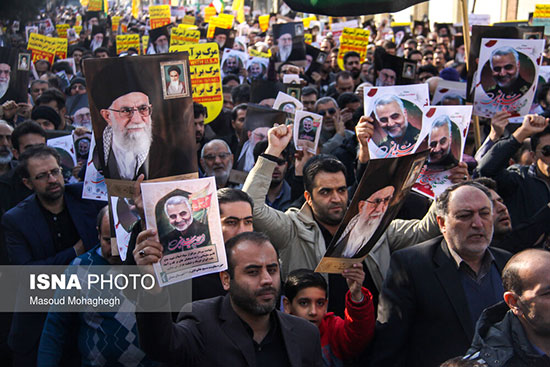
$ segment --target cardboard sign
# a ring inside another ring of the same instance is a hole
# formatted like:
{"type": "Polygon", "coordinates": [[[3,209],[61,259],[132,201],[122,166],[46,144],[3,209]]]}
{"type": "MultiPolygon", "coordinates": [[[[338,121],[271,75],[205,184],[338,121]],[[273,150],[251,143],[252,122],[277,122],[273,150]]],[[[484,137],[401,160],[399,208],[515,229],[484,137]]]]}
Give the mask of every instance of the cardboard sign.
{"type": "Polygon", "coordinates": [[[90,11],[101,11],[102,9],[103,4],[103,0],[89,0],[88,2],[88,6],[87,10],[90,11]]]}
{"type": "Polygon", "coordinates": [[[195,43],[199,43],[200,37],[200,31],[192,29],[183,29],[179,28],[172,28],[171,33],[170,42],[170,46],[177,46],[187,44],[195,43]]]}
{"type": "Polygon", "coordinates": [[[184,24],[195,25],[195,17],[190,15],[185,15],[182,20],[183,25],[184,24]]]}
{"type": "Polygon", "coordinates": [[[147,54],[147,50],[149,43],[149,36],[147,35],[143,35],[141,39],[142,49],[142,54],[145,55],[147,54]]]}
{"type": "Polygon", "coordinates": [[[216,17],[211,17],[209,23],[209,24],[207,32],[207,38],[213,38],[214,36],[215,28],[228,29],[232,28],[233,23],[234,19],[234,16],[226,14],[221,14],[216,17]]]}
{"type": "Polygon", "coordinates": [[[311,45],[313,37],[312,38],[312,34],[306,33],[304,35],[304,42],[309,45],[311,45]]]}
{"type": "Polygon", "coordinates": [[[249,55],[255,57],[270,58],[271,56],[271,51],[269,48],[268,52],[261,52],[251,47],[248,50],[249,55]]]}
{"type": "Polygon", "coordinates": [[[67,31],[69,28],[69,24],[57,24],[56,27],[57,33],[59,37],[63,38],[67,38],[67,31]]]}
{"type": "Polygon", "coordinates": [[[150,25],[151,29],[159,28],[165,25],[170,24],[170,19],[171,15],[170,10],[170,5],[155,5],[149,7],[150,21],[150,25]]]}
{"type": "Polygon", "coordinates": [[[80,35],[80,33],[82,30],[82,26],[76,26],[76,25],[73,27],[77,35],[80,35]]]}
{"type": "Polygon", "coordinates": [[[119,24],[122,17],[120,16],[114,16],[111,18],[112,22],[112,32],[117,32],[118,30],[119,24]]]}
{"type": "Polygon", "coordinates": [[[207,108],[207,116],[205,116],[205,124],[209,123],[215,119],[221,111],[223,106],[223,97],[220,72],[220,59],[219,48],[217,44],[213,42],[212,43],[196,44],[190,44],[170,47],[170,52],[187,51],[189,55],[190,72],[193,101],[201,104],[207,108]]]}
{"type": "Polygon", "coordinates": [[[63,59],[67,58],[68,44],[68,40],[65,38],[51,37],[53,38],[56,45],[56,49],[55,54],[58,58],[63,59]]]}
{"type": "Polygon", "coordinates": [[[267,15],[262,15],[258,17],[260,29],[263,31],[261,32],[265,32],[268,30],[269,26],[270,15],[269,14],[267,15]]]}
{"type": "Polygon", "coordinates": [[[215,8],[213,6],[209,6],[205,8],[204,9],[204,21],[208,23],[209,22],[211,17],[216,16],[217,13],[215,8]]]}
{"type": "Polygon", "coordinates": [[[370,34],[371,31],[354,28],[344,28],[340,37],[340,46],[337,59],[339,67],[343,70],[344,66],[343,58],[346,53],[350,51],[354,51],[360,54],[360,58],[361,62],[365,60],[366,56],[366,51],[370,34]]]}
{"type": "Polygon", "coordinates": [[[132,34],[128,35],[117,35],[116,38],[116,49],[117,55],[118,55],[123,52],[128,51],[129,48],[135,48],[139,53],[140,47],[140,43],[139,34],[132,34]]]}
{"type": "Polygon", "coordinates": [[[53,64],[53,63],[57,49],[57,44],[53,37],[49,37],[35,33],[31,33],[29,37],[28,47],[27,45],[28,50],[32,51],[32,62],[35,63],[36,61],[44,59],[53,64]]]}

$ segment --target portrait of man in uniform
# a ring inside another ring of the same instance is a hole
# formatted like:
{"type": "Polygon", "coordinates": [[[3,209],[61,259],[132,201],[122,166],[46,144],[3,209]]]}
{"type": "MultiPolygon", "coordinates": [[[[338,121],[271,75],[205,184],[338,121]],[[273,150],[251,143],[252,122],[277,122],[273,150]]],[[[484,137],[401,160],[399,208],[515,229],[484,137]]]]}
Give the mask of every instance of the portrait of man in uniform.
{"type": "Polygon", "coordinates": [[[519,53],[513,48],[508,46],[504,46],[493,51],[489,59],[490,70],[493,82],[491,86],[484,86],[484,91],[492,98],[502,95],[504,99],[518,98],[524,95],[531,87],[532,83],[524,79],[520,74],[521,65],[519,53]]]}

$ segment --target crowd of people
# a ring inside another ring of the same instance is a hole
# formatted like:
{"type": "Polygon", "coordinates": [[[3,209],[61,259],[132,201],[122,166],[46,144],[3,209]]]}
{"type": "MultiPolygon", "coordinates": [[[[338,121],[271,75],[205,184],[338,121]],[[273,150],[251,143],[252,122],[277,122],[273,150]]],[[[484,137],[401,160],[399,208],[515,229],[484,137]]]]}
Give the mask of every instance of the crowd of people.
{"type": "MultiPolygon", "coordinates": [[[[295,13],[271,14],[268,31],[260,29],[258,13],[230,30],[217,31],[209,40],[203,11],[189,10],[203,41],[216,42],[221,50],[228,48],[266,56],[266,64],[243,65],[235,58],[222,67],[223,110],[207,125],[207,107],[193,102],[195,144],[194,155],[180,158],[198,163],[200,177],[215,177],[228,270],[191,279],[193,309],[177,314],[155,311],[170,298],[170,287],[139,291],[154,295],[139,303],[134,312],[42,313],[2,313],[0,325],[2,364],[18,366],[160,366],[164,364],[190,366],[550,366],[550,118],[550,84],[539,83],[535,99],[541,113],[525,115],[521,124],[510,124],[511,113],[499,112],[489,119],[481,118],[481,147],[477,147],[472,127],[466,138],[463,159],[450,170],[452,185],[433,201],[412,190],[403,200],[400,211],[366,256],[338,275],[314,272],[337,232],[370,159],[369,142],[380,137],[375,134],[374,118],[386,134],[378,146],[416,142],[421,131],[411,124],[400,99],[385,98],[375,106],[373,116],[364,116],[364,88],[427,83],[432,98],[440,81],[466,82],[467,76],[463,38],[451,25],[417,21],[404,38],[397,40],[388,20],[358,22],[358,28],[371,31],[365,57],[352,50],[342,55],[343,69],[338,65],[339,41],[323,18],[288,32],[281,25],[302,21],[295,13]],[[287,75],[297,75],[303,109],[323,116],[317,153],[293,149],[292,126],[282,125],[246,130],[247,112],[257,105],[272,107],[287,75]],[[295,43],[300,32],[311,35],[311,43],[295,43]]],[[[75,102],[74,96],[87,95],[85,59],[168,53],[171,27],[183,22],[180,16],[159,31],[150,29],[146,11],[134,19],[128,10],[114,9],[108,14],[67,7],[41,15],[56,24],[71,24],[82,18],[81,34],[69,43],[67,61],[35,60],[24,100],[12,99],[8,85],[16,71],[0,58],[0,210],[2,226],[1,265],[141,265],[144,272],[154,273],[151,266],[164,256],[158,233],[139,223],[133,228],[126,261],[112,253],[110,215],[106,202],[81,198],[93,126],[89,107],[75,102]],[[149,35],[149,43],[117,54],[112,19],[116,14],[127,27],[127,34],[149,35]],[[48,139],[73,134],[78,162],[67,174],[58,151],[46,145],[48,139]]],[[[129,121],[151,125],[151,107],[146,94],[133,92],[123,96],[93,95],[95,101],[105,101],[101,114],[111,127],[112,150],[105,150],[105,160],[115,158],[122,179],[135,181],[134,204],[144,219],[139,185],[148,173],[140,168],[147,161],[149,173],[156,169],[144,153],[130,157],[132,166],[119,165],[135,146],[117,145],[117,140],[131,135],[129,121]],[[125,107],[120,98],[147,98],[125,107]]],[[[493,56],[490,68],[497,87],[502,93],[521,82],[511,51],[493,56]]],[[[358,215],[378,218],[375,228],[357,227],[344,233],[359,238],[376,230],[394,191],[381,187],[376,198],[361,202],[358,215]]],[[[443,161],[449,156],[450,122],[440,121],[430,131],[428,160],[443,161]]],[[[25,26],[37,24],[5,20],[0,42],[4,48],[26,50],[25,26]]],[[[174,201],[165,205],[176,232],[190,231],[190,206],[174,201]]],[[[181,69],[172,66],[166,86],[168,94],[182,93],[181,69]]],[[[442,100],[441,105],[466,105],[465,98],[451,94],[442,100]]],[[[340,249],[351,258],[358,249],[340,249]]],[[[332,18],[332,25],[345,20],[332,18]]]]}

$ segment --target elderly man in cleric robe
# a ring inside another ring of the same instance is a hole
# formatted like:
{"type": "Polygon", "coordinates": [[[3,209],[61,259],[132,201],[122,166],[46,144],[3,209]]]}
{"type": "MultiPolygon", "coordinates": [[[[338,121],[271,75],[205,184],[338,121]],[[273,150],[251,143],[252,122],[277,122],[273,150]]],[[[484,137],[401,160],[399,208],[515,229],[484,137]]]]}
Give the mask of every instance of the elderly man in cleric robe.
{"type": "Polygon", "coordinates": [[[210,245],[211,243],[208,225],[200,222],[194,219],[192,208],[186,193],[182,193],[169,197],[164,204],[164,213],[168,219],[170,226],[173,230],[161,236],[159,241],[163,244],[164,250],[164,255],[185,251],[210,245]]]}

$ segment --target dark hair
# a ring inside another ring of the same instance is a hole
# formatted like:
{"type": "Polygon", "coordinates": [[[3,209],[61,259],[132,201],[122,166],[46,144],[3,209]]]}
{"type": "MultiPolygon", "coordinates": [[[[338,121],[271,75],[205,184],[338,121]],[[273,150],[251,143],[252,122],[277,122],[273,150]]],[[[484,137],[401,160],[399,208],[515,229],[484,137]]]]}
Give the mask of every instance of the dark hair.
{"type": "Polygon", "coordinates": [[[474,183],[478,183],[489,189],[494,190],[492,191],[497,191],[498,186],[496,181],[488,177],[479,177],[473,180],[474,183]]]}
{"type": "Polygon", "coordinates": [[[46,141],[46,133],[44,129],[40,125],[34,121],[30,120],[26,120],[16,126],[12,133],[11,138],[12,145],[15,150],[19,151],[20,146],[19,143],[19,139],[23,136],[29,134],[34,134],[42,136],[46,141]]]}
{"type": "Polygon", "coordinates": [[[360,100],[358,96],[354,93],[350,92],[345,92],[340,95],[337,100],[339,108],[341,109],[345,108],[347,104],[356,102],[360,102],[360,100]]]}
{"type": "Polygon", "coordinates": [[[40,79],[36,79],[31,81],[30,85],[31,89],[35,84],[45,84],[49,83],[45,80],[40,79]]]}
{"type": "Polygon", "coordinates": [[[424,65],[418,68],[417,75],[419,75],[424,72],[427,72],[433,75],[433,76],[437,76],[439,75],[439,71],[438,70],[435,66],[431,64],[426,64],[428,65],[424,65]]]}
{"type": "Polygon", "coordinates": [[[99,47],[93,51],[93,55],[97,57],[97,54],[101,52],[103,52],[107,53],[108,56],[109,54],[109,52],[107,48],[103,47],[99,47]]]}
{"type": "Polygon", "coordinates": [[[235,104],[239,104],[246,103],[250,102],[250,94],[251,88],[249,84],[241,84],[235,87],[234,87],[231,93],[234,105],[235,104]]]}
{"type": "Polygon", "coordinates": [[[86,51],[83,47],[77,46],[76,46],[70,50],[70,55],[73,56],[75,51],[79,51],[83,53],[86,51]]]}
{"type": "Polygon", "coordinates": [[[389,48],[390,49],[397,48],[397,45],[393,41],[387,40],[383,42],[382,47],[385,49],[389,48]]]}
{"type": "Polygon", "coordinates": [[[346,167],[342,163],[342,162],[335,157],[331,155],[325,154],[319,154],[309,159],[304,166],[303,171],[303,175],[304,187],[307,192],[312,193],[314,186],[313,186],[316,175],[320,172],[326,172],[333,173],[342,172],[346,177],[346,167]]]}
{"type": "Polygon", "coordinates": [[[252,210],[254,207],[254,203],[252,198],[245,192],[239,189],[231,188],[222,188],[217,191],[217,198],[220,205],[222,204],[238,202],[245,202],[249,203],[252,210]]]}
{"type": "Polygon", "coordinates": [[[439,366],[442,367],[488,367],[488,366],[483,360],[477,359],[472,359],[468,358],[471,356],[464,356],[466,357],[459,356],[446,361],[439,366]]]}
{"type": "Polygon", "coordinates": [[[53,73],[56,73],[60,71],[65,71],[66,74],[70,74],[71,75],[74,73],[72,68],[68,62],[56,62],[52,65],[52,69],[51,69],[53,73]]]}
{"type": "Polygon", "coordinates": [[[482,191],[488,198],[492,202],[491,195],[487,188],[481,184],[471,181],[464,181],[453,185],[447,188],[436,200],[436,212],[438,216],[443,217],[448,214],[448,207],[452,191],[453,192],[463,186],[470,186],[478,189],[482,191]]]}
{"type": "Polygon", "coordinates": [[[313,287],[319,288],[327,292],[327,282],[321,274],[308,269],[298,269],[289,273],[286,281],[284,285],[284,294],[288,299],[291,303],[301,289],[313,287]]]}
{"type": "Polygon", "coordinates": [[[171,71],[175,71],[179,74],[177,75],[181,75],[182,70],[177,65],[173,65],[168,69],[168,73],[173,72],[171,71]]]}
{"type": "Polygon", "coordinates": [[[41,94],[39,98],[35,101],[35,105],[38,106],[52,102],[50,101],[55,101],[59,110],[65,107],[65,100],[66,102],[65,96],[62,92],[57,89],[53,88],[49,88],[41,94]]]}
{"type": "Polygon", "coordinates": [[[108,209],[109,209],[108,205],[104,205],[106,206],[102,207],[98,214],[96,218],[96,227],[99,234],[101,231],[101,226],[103,218],[107,213],[108,216],[108,209]]]}
{"type": "Polygon", "coordinates": [[[232,121],[234,121],[237,119],[238,111],[243,110],[245,110],[246,111],[248,106],[247,105],[246,103],[242,103],[237,105],[232,109],[231,116],[232,121]]]}
{"type": "Polygon", "coordinates": [[[51,68],[51,63],[48,61],[44,59],[40,59],[35,62],[35,66],[40,63],[46,63],[48,67],[47,70],[50,70],[51,68]]]}
{"type": "Polygon", "coordinates": [[[234,269],[235,265],[233,262],[233,248],[242,242],[248,241],[259,245],[261,244],[268,243],[272,246],[270,239],[264,233],[258,232],[243,232],[230,239],[225,243],[225,247],[228,267],[227,271],[232,279],[234,275],[234,269]]]}
{"type": "Polygon", "coordinates": [[[45,146],[41,146],[33,147],[23,152],[19,158],[19,163],[17,167],[18,172],[22,178],[29,178],[30,176],[28,169],[28,161],[32,158],[45,158],[49,156],[53,156],[56,160],[59,166],[60,162],[60,156],[58,152],[54,148],[43,145],[45,146]]]}
{"type": "Polygon", "coordinates": [[[422,56],[422,53],[419,51],[415,49],[415,50],[410,51],[408,55],[408,58],[406,59],[411,60],[412,55],[418,54],[422,56]]]}
{"type": "Polygon", "coordinates": [[[336,74],[336,78],[335,79],[336,83],[337,83],[339,79],[348,79],[352,78],[352,76],[350,72],[343,70],[345,71],[341,71],[336,74]]]}
{"type": "Polygon", "coordinates": [[[360,54],[354,51],[349,51],[344,54],[343,59],[344,65],[346,64],[348,59],[351,57],[356,57],[360,59],[360,54]]]}
{"type": "Polygon", "coordinates": [[[233,80],[237,81],[240,85],[240,80],[238,76],[234,74],[227,74],[222,80],[222,85],[226,85],[229,82],[233,80]]]}
{"type": "Polygon", "coordinates": [[[544,130],[531,136],[530,141],[531,147],[531,151],[535,152],[540,141],[540,140],[543,136],[550,135],[550,126],[547,126],[544,130]]]}
{"type": "Polygon", "coordinates": [[[306,96],[314,94],[315,94],[317,98],[319,96],[319,92],[318,91],[315,87],[311,86],[307,86],[302,89],[302,96],[306,96]]]}
{"type": "Polygon", "coordinates": [[[194,118],[198,118],[201,114],[202,115],[206,117],[206,107],[199,103],[195,102],[193,102],[193,104],[194,118]]]}

